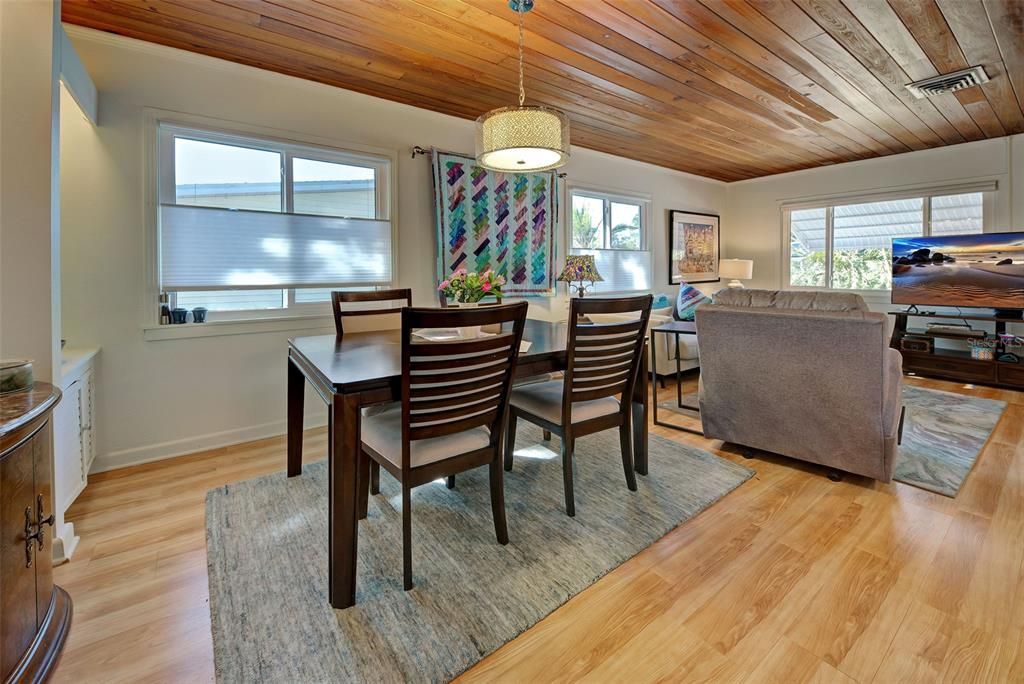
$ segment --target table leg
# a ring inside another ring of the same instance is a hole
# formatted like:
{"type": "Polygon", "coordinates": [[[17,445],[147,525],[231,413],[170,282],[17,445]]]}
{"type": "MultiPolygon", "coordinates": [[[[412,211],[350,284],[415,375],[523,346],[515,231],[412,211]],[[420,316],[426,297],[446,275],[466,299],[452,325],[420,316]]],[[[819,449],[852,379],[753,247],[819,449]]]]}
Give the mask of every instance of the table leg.
{"type": "Polygon", "coordinates": [[[650,397],[648,370],[648,361],[649,351],[645,344],[641,359],[639,376],[634,388],[632,400],[633,445],[634,469],[639,474],[644,475],[648,474],[648,408],[650,397]]]}
{"type": "Polygon", "coordinates": [[[658,425],[658,396],[657,355],[655,333],[653,329],[650,334],[651,362],[651,379],[653,422],[658,425]]]}
{"type": "Polygon", "coordinates": [[[683,408],[682,400],[683,396],[682,392],[681,371],[680,346],[679,339],[679,333],[674,333],[675,343],[675,359],[676,373],[677,395],[677,405],[679,408],[683,408]]]}
{"type": "Polygon", "coordinates": [[[293,477],[301,474],[302,466],[303,425],[305,379],[303,373],[289,356],[287,375],[287,477],[293,477]]]}
{"type": "Polygon", "coordinates": [[[357,524],[357,477],[360,443],[360,411],[358,395],[343,395],[335,394],[330,408],[332,426],[328,457],[329,461],[329,600],[332,607],[340,609],[349,607],[355,604],[358,529],[357,524]]]}

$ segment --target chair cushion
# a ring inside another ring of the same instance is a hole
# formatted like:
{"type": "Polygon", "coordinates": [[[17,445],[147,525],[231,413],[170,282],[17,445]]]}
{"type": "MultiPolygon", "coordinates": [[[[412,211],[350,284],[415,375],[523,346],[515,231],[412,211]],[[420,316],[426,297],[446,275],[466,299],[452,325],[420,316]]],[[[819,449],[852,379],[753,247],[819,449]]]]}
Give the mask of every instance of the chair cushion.
{"type": "MultiPolygon", "coordinates": [[[[564,380],[551,381],[512,388],[511,403],[518,408],[557,425],[561,420],[561,408],[564,380]]],[[[572,403],[572,423],[578,423],[598,417],[618,412],[620,408],[619,401],[612,397],[572,403]]]]}
{"type": "Polygon", "coordinates": [[[390,401],[384,403],[361,407],[361,416],[366,417],[376,415],[395,408],[396,406],[400,408],[400,402],[390,401]]]}
{"type": "MultiPolygon", "coordinates": [[[[412,467],[418,467],[486,447],[490,444],[490,431],[482,426],[465,431],[444,436],[412,441],[410,448],[410,461],[412,467]]],[[[364,417],[362,421],[361,434],[363,444],[401,468],[402,456],[402,413],[400,403],[395,407],[378,414],[364,417]]]]}

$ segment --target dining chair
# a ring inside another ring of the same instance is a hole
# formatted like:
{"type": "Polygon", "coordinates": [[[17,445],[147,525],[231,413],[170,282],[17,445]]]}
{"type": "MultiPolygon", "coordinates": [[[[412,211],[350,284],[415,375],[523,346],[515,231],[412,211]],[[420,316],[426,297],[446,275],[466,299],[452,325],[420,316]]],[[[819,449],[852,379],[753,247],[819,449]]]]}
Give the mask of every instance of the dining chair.
{"type": "MultiPolygon", "coordinates": [[[[344,337],[344,318],[356,316],[383,316],[400,314],[403,306],[393,307],[395,303],[402,302],[405,307],[411,306],[411,288],[367,291],[331,291],[332,308],[337,336],[344,337]],[[374,303],[385,303],[384,309],[370,306],[374,303]],[[350,304],[361,305],[354,309],[346,308],[350,304]]],[[[370,472],[371,490],[374,494],[379,493],[379,465],[374,462],[371,466],[370,472]]],[[[361,414],[364,418],[387,409],[393,402],[362,407],[361,414]]]]}
{"type": "MultiPolygon", "coordinates": [[[[562,376],[558,373],[545,373],[540,375],[517,379],[514,383],[514,387],[548,381],[562,376]]],[[[439,303],[442,308],[453,308],[461,306],[457,303],[449,303],[444,291],[438,291],[438,295],[439,303]]],[[[496,299],[485,302],[480,302],[479,306],[485,306],[502,305],[502,295],[496,295],[496,299]]],[[[447,479],[448,488],[454,488],[455,484],[454,476],[447,479]]],[[[550,431],[544,430],[543,435],[545,441],[550,441],[551,435],[550,431]]]]}
{"type": "Polygon", "coordinates": [[[511,397],[504,458],[504,470],[512,471],[517,420],[521,418],[560,436],[566,514],[574,517],[573,464],[575,439],[618,426],[622,461],[628,490],[637,490],[631,446],[631,397],[638,377],[653,296],[644,296],[611,299],[577,298],[571,300],[567,346],[567,366],[562,379],[514,388],[511,397]],[[581,322],[580,314],[640,313],[635,320],[607,324],[581,322]]]}
{"type": "MultiPolygon", "coordinates": [[[[403,554],[404,589],[413,587],[411,533],[411,489],[438,479],[487,464],[489,468],[491,506],[497,540],[502,545],[509,543],[504,507],[501,450],[511,387],[528,306],[522,303],[478,309],[449,309],[407,308],[402,311],[402,367],[400,407],[363,419],[361,430],[362,452],[359,465],[360,480],[367,476],[371,462],[379,464],[400,482],[402,493],[403,554]],[[416,330],[503,324],[502,332],[475,339],[433,341],[416,336],[416,330]]],[[[366,518],[368,503],[365,483],[360,481],[360,518],[366,518]]]]}
{"type": "Polygon", "coordinates": [[[410,307],[412,303],[411,289],[407,288],[366,291],[332,291],[331,296],[332,306],[337,336],[344,336],[344,318],[359,316],[380,316],[399,313],[403,310],[401,306],[397,307],[376,308],[365,306],[360,306],[356,308],[346,308],[346,304],[389,303],[404,302],[404,307],[410,307]]]}

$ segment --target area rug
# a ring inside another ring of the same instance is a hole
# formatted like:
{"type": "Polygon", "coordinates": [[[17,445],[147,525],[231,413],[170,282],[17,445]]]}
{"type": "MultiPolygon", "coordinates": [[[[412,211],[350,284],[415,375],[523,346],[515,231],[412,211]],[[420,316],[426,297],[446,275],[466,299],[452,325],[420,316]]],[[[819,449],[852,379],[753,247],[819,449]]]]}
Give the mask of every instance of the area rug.
{"type": "Polygon", "coordinates": [[[1006,407],[1007,402],[904,385],[903,395],[906,408],[903,436],[895,466],[893,479],[953,498],[964,482],[1006,407]]]}
{"type": "Polygon", "coordinates": [[[518,431],[515,470],[506,474],[505,491],[510,544],[501,547],[494,538],[486,467],[459,475],[454,491],[437,482],[412,491],[414,590],[402,591],[400,488],[394,480],[382,472],[380,496],[371,497],[368,519],[360,521],[357,605],[337,612],[327,602],[327,470],[323,460],[305,467],[301,476],[289,479],[279,473],[209,491],[206,512],[210,606],[217,681],[226,682],[448,681],[541,619],[589,585],[753,476],[752,470],[692,447],[650,435],[650,475],[638,478],[639,492],[629,492],[623,476],[617,434],[611,430],[577,440],[576,518],[565,516],[558,439],[544,444],[539,430],[526,424],[518,431]]]}
{"type": "MultiPolygon", "coordinates": [[[[894,480],[950,497],[955,497],[985,445],[1006,407],[1006,402],[954,393],[904,385],[903,393],[906,410],[903,435],[894,470],[894,480]]],[[[699,415],[690,410],[678,408],[675,398],[659,402],[659,411],[668,410],[699,421],[699,415]]],[[[684,406],[696,406],[696,393],[690,393],[683,396],[684,406]]]]}

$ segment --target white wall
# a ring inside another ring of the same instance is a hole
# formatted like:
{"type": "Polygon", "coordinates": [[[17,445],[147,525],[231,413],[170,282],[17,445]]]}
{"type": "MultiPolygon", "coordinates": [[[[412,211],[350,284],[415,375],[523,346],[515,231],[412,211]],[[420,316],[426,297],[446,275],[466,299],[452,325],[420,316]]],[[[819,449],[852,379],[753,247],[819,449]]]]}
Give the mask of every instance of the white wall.
{"type": "MultiPolygon", "coordinates": [[[[63,305],[65,334],[71,346],[102,346],[98,375],[98,453],[95,469],[106,469],[283,432],[286,339],[293,335],[333,331],[330,327],[313,330],[156,341],[144,341],[142,327],[149,313],[141,293],[146,286],[143,107],[151,107],[274,129],[289,134],[389,149],[397,152],[398,285],[412,287],[417,304],[433,304],[435,251],[430,165],[425,157],[409,158],[413,144],[472,152],[473,123],[408,106],[200,56],[68,26],[69,35],[101,93],[99,128],[71,114],[62,118],[63,305]]],[[[571,182],[651,196],[655,292],[668,292],[666,215],[669,208],[718,213],[724,206],[725,184],[574,147],[572,161],[565,169],[571,182]]],[[[531,307],[531,316],[562,316],[563,303],[541,300],[531,307]]],[[[310,394],[307,399],[307,422],[323,422],[322,404],[310,394]]]]}
{"type": "Polygon", "coordinates": [[[974,142],[732,183],[728,187],[728,202],[722,218],[722,252],[726,258],[749,258],[754,260],[754,278],[747,286],[773,289],[782,288],[783,230],[780,204],[784,201],[840,194],[867,193],[951,184],[964,181],[993,179],[997,181],[992,231],[1024,230],[1024,134],[1011,137],[974,142]]]}
{"type": "Polygon", "coordinates": [[[59,68],[58,25],[59,3],[0,1],[0,176],[0,358],[33,358],[35,379],[49,382],[53,377],[53,365],[58,353],[60,323],[58,250],[52,248],[58,238],[57,175],[57,75],[59,68]]]}

